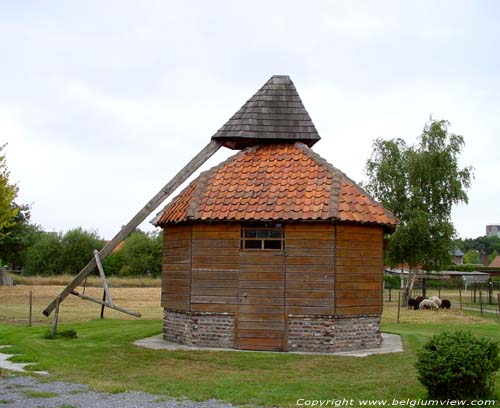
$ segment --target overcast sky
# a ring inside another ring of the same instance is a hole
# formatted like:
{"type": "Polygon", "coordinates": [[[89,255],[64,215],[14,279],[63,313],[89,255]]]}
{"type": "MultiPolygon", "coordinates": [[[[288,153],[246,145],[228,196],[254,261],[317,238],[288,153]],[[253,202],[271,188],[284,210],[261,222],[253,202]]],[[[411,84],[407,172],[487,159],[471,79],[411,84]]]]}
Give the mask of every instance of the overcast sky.
{"type": "MultiPolygon", "coordinates": [[[[148,201],[273,74],[290,74],[322,139],[313,149],[356,181],[364,180],[363,168],[375,137],[400,137],[413,144],[431,114],[434,118],[450,120],[454,132],[464,135],[466,146],[461,165],[473,165],[476,177],[469,193],[469,205],[455,208],[452,218],[461,237],[485,235],[485,224],[500,222],[500,190],[495,182],[500,174],[499,145],[500,121],[500,3],[496,1],[250,1],[18,1],[0,0],[0,144],[9,143],[6,152],[12,180],[20,186],[18,202],[32,204],[33,220],[49,231],[64,231],[77,226],[96,230],[108,240],[148,201]]],[[[234,151],[219,151],[207,165],[215,165],[234,151]]]]}

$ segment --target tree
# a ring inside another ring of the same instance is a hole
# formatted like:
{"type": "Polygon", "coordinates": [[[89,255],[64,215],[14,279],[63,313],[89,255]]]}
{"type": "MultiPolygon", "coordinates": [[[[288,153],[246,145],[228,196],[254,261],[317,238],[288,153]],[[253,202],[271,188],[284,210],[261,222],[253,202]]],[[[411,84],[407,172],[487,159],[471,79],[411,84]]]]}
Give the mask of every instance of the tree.
{"type": "Polygon", "coordinates": [[[31,213],[29,205],[19,205],[13,202],[13,206],[17,208],[17,213],[13,218],[13,223],[4,229],[4,234],[0,236],[0,256],[4,262],[12,265],[13,269],[19,269],[23,267],[25,263],[28,248],[35,243],[41,231],[41,227],[30,222],[31,213]]]}
{"type": "Polygon", "coordinates": [[[27,250],[25,268],[25,273],[28,275],[53,275],[60,274],[63,267],[61,259],[62,249],[61,234],[53,232],[42,232],[39,235],[35,243],[27,250]]]}
{"type": "Polygon", "coordinates": [[[18,190],[16,184],[10,184],[9,179],[10,173],[7,168],[5,155],[2,152],[6,145],[0,145],[0,237],[7,235],[6,229],[13,225],[14,221],[13,220],[19,211],[19,210],[14,204],[14,199],[16,198],[18,190]]]}
{"type": "Polygon", "coordinates": [[[451,210],[453,205],[462,202],[468,203],[467,190],[470,186],[472,175],[472,167],[459,168],[458,160],[464,146],[464,140],[462,136],[448,132],[449,122],[442,120],[437,121],[431,118],[426,124],[416,146],[409,146],[401,139],[384,140],[380,139],[375,140],[372,156],[367,162],[365,171],[368,178],[365,188],[385,207],[393,212],[399,219],[399,223],[389,240],[387,258],[391,265],[408,265],[410,273],[404,284],[404,294],[406,298],[413,285],[415,268],[420,267],[427,271],[434,270],[441,270],[443,266],[450,263],[450,253],[454,246],[455,231],[451,219],[451,210]]]}
{"type": "Polygon", "coordinates": [[[162,246],[162,238],[160,233],[147,233],[137,230],[126,239],[122,249],[120,250],[123,261],[123,266],[120,271],[120,274],[128,276],[144,275],[159,276],[161,272],[162,246]]]}
{"type": "Polygon", "coordinates": [[[68,231],[62,236],[61,243],[61,255],[62,273],[75,274],[79,272],[89,261],[93,256],[93,250],[99,250],[103,247],[104,242],[95,231],[86,231],[79,227],[68,231]]]}
{"type": "Polygon", "coordinates": [[[479,251],[474,249],[471,249],[465,253],[464,256],[464,264],[479,264],[480,262],[480,256],[479,251]]]}

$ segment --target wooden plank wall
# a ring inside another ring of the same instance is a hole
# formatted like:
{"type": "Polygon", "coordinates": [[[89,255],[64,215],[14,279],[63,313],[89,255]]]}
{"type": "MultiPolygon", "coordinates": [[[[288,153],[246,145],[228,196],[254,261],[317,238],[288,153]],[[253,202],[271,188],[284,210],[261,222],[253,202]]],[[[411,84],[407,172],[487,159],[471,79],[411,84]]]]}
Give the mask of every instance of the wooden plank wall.
{"type": "Polygon", "coordinates": [[[344,315],[382,313],[383,257],[383,232],[381,227],[365,226],[339,225],[336,228],[335,299],[336,305],[335,314],[344,315]]]}
{"type": "Polygon", "coordinates": [[[286,313],[299,315],[312,314],[321,315],[334,314],[334,226],[330,224],[314,224],[299,223],[286,225],[285,234],[287,255],[286,260],[286,313]]]}
{"type": "Polygon", "coordinates": [[[285,302],[284,297],[284,260],[283,251],[279,250],[262,251],[250,250],[241,250],[240,255],[240,270],[239,291],[240,301],[238,315],[238,332],[237,336],[238,348],[249,350],[283,350],[285,346],[284,327],[285,312],[284,307],[285,302]]]}
{"type": "Polygon", "coordinates": [[[220,223],[222,224],[199,224],[193,226],[192,265],[192,274],[191,311],[200,312],[236,312],[238,303],[239,250],[240,246],[240,224],[220,223]]]}
{"type": "Polygon", "coordinates": [[[173,310],[190,311],[190,289],[191,273],[192,225],[173,225],[164,228],[163,243],[162,282],[162,287],[161,306],[168,309],[173,310]]]}

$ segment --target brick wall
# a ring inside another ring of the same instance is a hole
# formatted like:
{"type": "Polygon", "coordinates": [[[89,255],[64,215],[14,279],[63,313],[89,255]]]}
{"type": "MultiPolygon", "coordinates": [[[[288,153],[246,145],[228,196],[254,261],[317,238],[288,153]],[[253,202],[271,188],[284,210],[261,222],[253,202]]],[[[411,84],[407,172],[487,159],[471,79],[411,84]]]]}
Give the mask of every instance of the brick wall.
{"type": "Polygon", "coordinates": [[[234,348],[234,322],[233,315],[228,313],[203,313],[175,312],[164,310],[164,325],[163,329],[164,339],[172,342],[194,346],[204,347],[227,348],[234,348]]]}
{"type": "MultiPolygon", "coordinates": [[[[380,315],[344,316],[316,316],[290,315],[288,319],[288,341],[289,351],[324,352],[335,352],[376,348],[381,346],[380,315]]],[[[234,348],[234,322],[233,315],[229,313],[210,313],[176,312],[164,310],[164,339],[168,341],[192,346],[222,348],[234,348]]]]}
{"type": "Polygon", "coordinates": [[[380,315],[365,315],[361,316],[341,317],[328,316],[316,317],[306,316],[289,316],[288,324],[289,328],[288,335],[288,341],[289,351],[330,352],[357,350],[363,349],[376,348],[381,346],[380,320],[380,315]]]}

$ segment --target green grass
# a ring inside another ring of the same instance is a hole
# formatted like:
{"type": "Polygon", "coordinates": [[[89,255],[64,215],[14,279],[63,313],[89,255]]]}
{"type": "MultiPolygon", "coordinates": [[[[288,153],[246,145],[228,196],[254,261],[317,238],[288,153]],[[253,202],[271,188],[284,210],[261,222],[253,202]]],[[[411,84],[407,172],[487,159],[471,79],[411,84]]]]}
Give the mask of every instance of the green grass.
{"type": "MultiPolygon", "coordinates": [[[[375,355],[364,358],[273,353],[199,351],[172,351],[143,349],[132,345],[131,341],[160,333],[162,321],[95,320],[90,322],[61,325],[60,330],[76,330],[78,337],[73,339],[63,338],[48,340],[43,338],[47,327],[23,327],[11,325],[0,325],[0,343],[15,345],[13,352],[21,353],[18,359],[37,363],[32,370],[48,370],[52,375],[50,381],[57,379],[88,384],[92,389],[116,393],[131,390],[140,390],[159,395],[200,401],[214,398],[240,405],[295,406],[297,398],[316,399],[412,399],[425,398],[425,388],[416,380],[415,352],[432,334],[446,330],[470,329],[474,334],[500,340],[500,325],[494,322],[462,323],[385,323],[382,330],[403,335],[405,353],[375,355]]],[[[500,390],[500,377],[497,375],[496,388],[500,390]]]]}
{"type": "Polygon", "coordinates": [[[53,392],[49,392],[31,391],[25,391],[24,393],[27,397],[32,398],[53,398],[58,396],[58,394],[53,392]]]}

